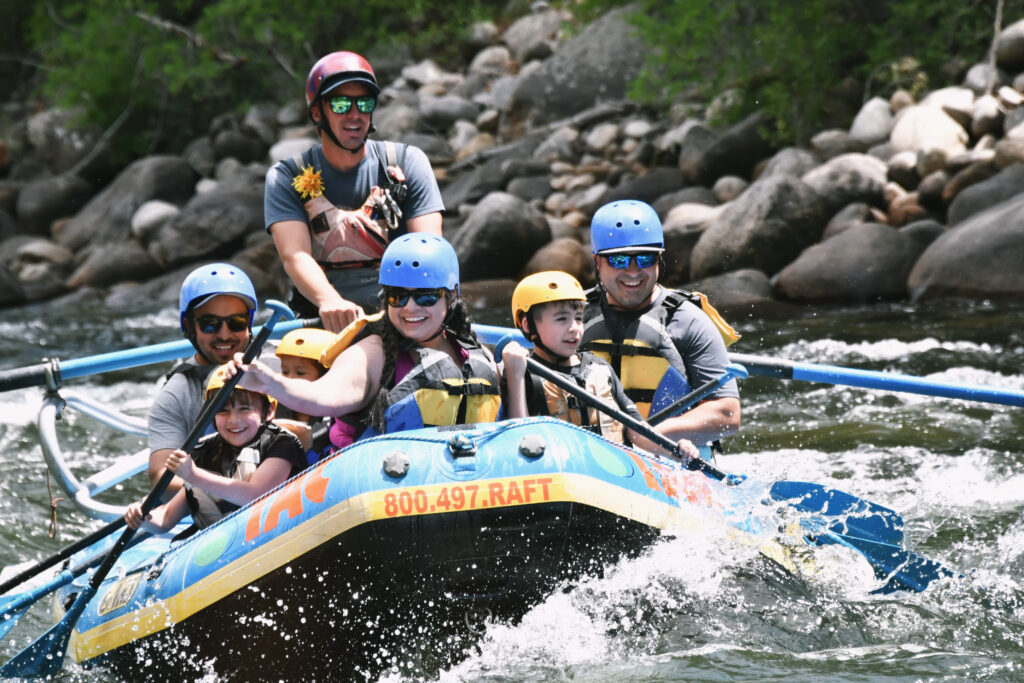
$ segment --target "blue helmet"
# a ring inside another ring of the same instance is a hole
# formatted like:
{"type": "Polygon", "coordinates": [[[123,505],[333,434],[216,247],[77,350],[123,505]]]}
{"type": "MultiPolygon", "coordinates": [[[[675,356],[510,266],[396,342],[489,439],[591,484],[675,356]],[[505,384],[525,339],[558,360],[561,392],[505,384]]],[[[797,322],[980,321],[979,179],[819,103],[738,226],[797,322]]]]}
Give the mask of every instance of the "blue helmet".
{"type": "Polygon", "coordinates": [[[621,251],[664,251],[664,236],[661,222],[655,210],[649,204],[636,200],[619,200],[604,205],[595,212],[591,222],[592,254],[623,252],[621,251]]]}
{"type": "Polygon", "coordinates": [[[429,233],[418,232],[402,235],[391,242],[382,256],[379,273],[379,285],[411,289],[430,288],[441,288],[458,291],[459,285],[459,264],[454,248],[442,237],[429,233]]]}
{"type": "Polygon", "coordinates": [[[186,319],[191,311],[216,295],[232,295],[244,301],[249,312],[249,324],[252,325],[257,303],[257,297],[253,286],[247,275],[240,268],[224,263],[214,263],[197,268],[186,277],[181,287],[179,299],[180,324],[183,334],[188,334],[185,324],[186,319]]]}

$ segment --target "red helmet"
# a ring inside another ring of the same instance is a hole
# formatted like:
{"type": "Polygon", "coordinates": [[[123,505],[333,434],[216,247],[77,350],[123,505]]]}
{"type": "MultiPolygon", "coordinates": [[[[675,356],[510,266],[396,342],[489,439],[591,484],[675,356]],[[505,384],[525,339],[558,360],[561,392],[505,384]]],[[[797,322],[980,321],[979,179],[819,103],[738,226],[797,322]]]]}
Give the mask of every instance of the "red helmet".
{"type": "Polygon", "coordinates": [[[350,82],[360,82],[368,87],[372,95],[376,96],[381,92],[373,70],[369,62],[359,54],[348,51],[337,51],[323,57],[314,64],[307,78],[306,93],[307,106],[311,107],[313,103],[327,91],[340,84],[350,82]]]}

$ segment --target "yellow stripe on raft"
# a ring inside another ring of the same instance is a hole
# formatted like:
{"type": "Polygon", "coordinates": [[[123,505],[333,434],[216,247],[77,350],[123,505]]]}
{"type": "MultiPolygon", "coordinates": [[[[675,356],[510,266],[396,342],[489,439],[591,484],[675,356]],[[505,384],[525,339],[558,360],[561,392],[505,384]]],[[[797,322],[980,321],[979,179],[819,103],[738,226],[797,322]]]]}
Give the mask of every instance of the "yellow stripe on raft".
{"type": "Polygon", "coordinates": [[[703,508],[689,505],[684,509],[585,475],[564,473],[509,477],[474,482],[435,484],[369,492],[342,501],[200,580],[168,599],[135,610],[82,633],[72,631],[68,649],[75,661],[85,661],[165,629],[230,595],[324,543],[363,523],[399,517],[561,502],[582,504],[662,530],[694,528],[699,522],[692,513],[703,508]]]}

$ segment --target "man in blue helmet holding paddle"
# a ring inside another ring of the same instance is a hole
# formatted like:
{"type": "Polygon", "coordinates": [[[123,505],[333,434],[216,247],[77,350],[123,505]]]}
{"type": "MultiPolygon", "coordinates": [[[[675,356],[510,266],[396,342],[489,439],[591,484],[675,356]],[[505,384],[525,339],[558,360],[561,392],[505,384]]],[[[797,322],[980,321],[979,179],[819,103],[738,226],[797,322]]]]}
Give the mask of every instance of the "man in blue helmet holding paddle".
{"type": "MultiPolygon", "coordinates": [[[[618,200],[600,207],[593,216],[591,227],[592,250],[599,284],[587,293],[582,347],[611,362],[627,393],[646,419],[679,398],[723,374],[729,360],[725,345],[739,338],[699,294],[668,289],[658,284],[664,249],[662,222],[653,208],[642,201],[618,200]]],[[[731,380],[686,413],[669,417],[656,426],[658,431],[673,439],[688,439],[701,448],[704,457],[711,457],[708,445],[739,430],[740,402],[735,380],[731,380]]]]}
{"type": "MultiPolygon", "coordinates": [[[[151,406],[147,427],[150,453],[148,471],[150,482],[155,483],[163,473],[167,457],[183,443],[201,408],[206,381],[213,368],[230,360],[235,353],[243,352],[250,340],[252,323],[257,305],[257,297],[252,283],[242,270],[229,264],[216,263],[202,266],[192,271],[183,281],[179,298],[179,320],[183,335],[192,342],[197,352],[172,369],[151,406]]],[[[172,496],[181,485],[180,479],[174,479],[165,496],[172,496]]]]}

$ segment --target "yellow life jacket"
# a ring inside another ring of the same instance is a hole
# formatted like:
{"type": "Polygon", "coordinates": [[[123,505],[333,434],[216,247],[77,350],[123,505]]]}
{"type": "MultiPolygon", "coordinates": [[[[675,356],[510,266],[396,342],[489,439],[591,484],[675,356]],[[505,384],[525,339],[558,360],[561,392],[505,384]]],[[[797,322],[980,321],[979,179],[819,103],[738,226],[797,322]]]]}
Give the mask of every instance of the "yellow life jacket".
{"type": "MultiPolygon", "coordinates": [[[[619,443],[625,442],[625,429],[623,425],[604,413],[582,403],[577,397],[545,379],[527,372],[526,380],[527,392],[527,408],[530,415],[549,415],[593,431],[619,443]]],[[[597,361],[593,354],[584,352],[580,354],[580,364],[570,369],[562,366],[552,366],[535,357],[537,361],[575,382],[588,393],[614,405],[616,401],[613,391],[612,369],[608,364],[597,361]]]]}
{"type": "MultiPolygon", "coordinates": [[[[424,427],[493,422],[503,417],[499,380],[490,351],[480,346],[466,348],[469,357],[460,367],[447,352],[417,346],[412,352],[418,357],[418,362],[389,392],[390,405],[385,414],[386,433],[424,427]]],[[[363,437],[375,434],[372,428],[368,428],[363,437]]]]}
{"type": "Polygon", "coordinates": [[[740,337],[710,305],[703,294],[669,289],[659,303],[645,312],[634,317],[623,329],[611,330],[605,321],[603,294],[597,287],[587,293],[588,300],[584,315],[584,330],[582,347],[609,362],[621,381],[626,392],[645,418],[691,391],[685,365],[666,327],[677,310],[688,301],[700,307],[709,317],[728,346],[740,337]]]}

